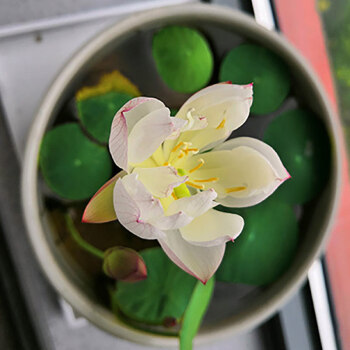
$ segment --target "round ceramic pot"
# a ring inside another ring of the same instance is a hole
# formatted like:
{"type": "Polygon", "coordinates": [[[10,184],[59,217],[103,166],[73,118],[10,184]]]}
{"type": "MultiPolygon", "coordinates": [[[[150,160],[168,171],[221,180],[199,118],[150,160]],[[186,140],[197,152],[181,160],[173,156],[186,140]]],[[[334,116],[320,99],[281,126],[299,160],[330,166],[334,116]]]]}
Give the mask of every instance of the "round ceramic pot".
{"type": "MultiPolygon", "coordinates": [[[[24,213],[29,236],[39,262],[47,277],[60,295],[80,314],[97,326],[114,335],[132,341],[150,345],[173,346],[177,344],[177,338],[135,329],[119,321],[112,312],[100,302],[93,292],[88,280],[74,267],[56,245],[43,201],[43,196],[39,181],[38,157],[41,139],[56,117],[58,112],[69,96],[73,96],[75,89],[92,67],[105,57],[112,55],[120,66],[134,64],[135,68],[130,78],[137,83],[137,75],[144,74],[145,85],[141,88],[145,95],[152,95],[152,84],[157,83],[152,72],[142,72],[132,60],[140,56],[146,44],[157,29],[170,24],[180,24],[195,27],[207,35],[216,55],[220,55],[244,40],[248,40],[269,48],[281,57],[287,65],[293,78],[294,92],[301,96],[304,104],[322,119],[330,136],[332,147],[332,160],[330,180],[308,215],[308,223],[302,229],[302,238],[296,255],[289,269],[274,283],[251,293],[245,293],[225,287],[215,297],[208,316],[197,337],[196,342],[210,341],[254,327],[277,311],[297,289],[304,280],[312,263],[321,253],[332,227],[340,191],[340,148],[335,121],[330,105],[318,80],[303,58],[278,34],[266,30],[255,23],[253,19],[238,12],[225,8],[199,4],[161,8],[131,16],[103,32],[78,51],[60,73],[50,88],[39,109],[29,136],[24,160],[22,188],[24,213]]],[[[166,87],[160,85],[160,90],[167,94],[166,87]]]]}

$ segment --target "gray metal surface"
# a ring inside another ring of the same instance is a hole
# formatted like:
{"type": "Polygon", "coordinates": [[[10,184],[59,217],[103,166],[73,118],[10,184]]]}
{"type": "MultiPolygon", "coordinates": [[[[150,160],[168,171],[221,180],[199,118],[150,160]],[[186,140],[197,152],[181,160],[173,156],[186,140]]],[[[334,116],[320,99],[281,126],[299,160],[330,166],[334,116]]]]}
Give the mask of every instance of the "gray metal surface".
{"type": "Polygon", "coordinates": [[[28,131],[40,102],[54,78],[62,68],[65,63],[76,50],[99,32],[114,23],[116,19],[105,21],[95,21],[82,24],[63,27],[34,34],[29,34],[0,39],[0,90],[11,133],[20,159],[24,149],[28,131]]]}
{"type": "MultiPolygon", "coordinates": [[[[87,11],[91,11],[102,8],[123,4],[126,2],[122,0],[99,0],[98,2],[94,0],[82,0],[78,1],[62,0],[53,1],[37,0],[28,0],[24,1],[18,0],[2,0],[1,3],[0,22],[0,26],[3,26],[11,24],[21,24],[60,16],[70,15],[87,11]]],[[[130,2],[136,2],[131,0],[130,2]]]]}
{"type": "MultiPolygon", "coordinates": [[[[285,306],[280,314],[281,325],[284,333],[284,338],[287,350],[292,350],[296,349],[301,350],[308,350],[317,349],[314,344],[314,338],[313,340],[314,330],[314,324],[310,324],[310,321],[308,313],[308,306],[302,293],[299,293],[285,306]]],[[[332,350],[326,348],[323,350],[332,350]]]]}
{"type": "Polygon", "coordinates": [[[3,0],[0,4],[0,37],[29,32],[35,29],[45,29],[83,22],[95,19],[113,17],[136,11],[144,10],[163,6],[185,3],[189,0],[131,0],[127,1],[123,0],[102,0],[98,1],[90,0],[80,0],[76,1],[62,0],[53,1],[33,0],[29,0],[23,1],[19,0],[3,0]]]}

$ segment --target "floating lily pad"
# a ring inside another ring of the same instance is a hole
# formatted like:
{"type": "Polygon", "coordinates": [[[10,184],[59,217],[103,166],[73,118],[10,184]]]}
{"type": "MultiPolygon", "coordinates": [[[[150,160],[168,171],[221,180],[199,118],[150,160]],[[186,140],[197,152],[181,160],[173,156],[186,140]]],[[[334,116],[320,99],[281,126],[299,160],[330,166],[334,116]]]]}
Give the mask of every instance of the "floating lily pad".
{"type": "MultiPolygon", "coordinates": [[[[269,199],[256,206],[244,209],[242,215],[245,221],[245,225],[243,231],[234,243],[227,243],[225,255],[220,267],[216,274],[216,278],[221,281],[254,285],[264,285],[275,281],[289,266],[295,254],[297,245],[298,235],[298,224],[292,207],[286,203],[271,199],[269,199]]],[[[234,208],[230,211],[236,212],[234,208]]]]}
{"type": "Polygon", "coordinates": [[[235,84],[243,84],[254,83],[253,92],[253,103],[250,111],[255,114],[266,114],[275,111],[282,103],[288,95],[290,88],[290,78],[288,68],[280,58],[268,49],[264,47],[252,44],[242,44],[229,52],[224,59],[221,65],[219,75],[220,81],[230,81],[235,84]]]}
{"type": "Polygon", "coordinates": [[[291,203],[304,203],[314,198],[325,186],[329,177],[330,169],[330,144],[328,136],[324,126],[319,118],[307,111],[299,109],[295,109],[284,113],[271,122],[266,131],[263,140],[273,147],[279,155],[284,165],[291,175],[291,178],[278,189],[274,195],[275,196],[291,203]]]}
{"type": "Polygon", "coordinates": [[[39,160],[40,168],[46,183],[56,194],[66,199],[75,200],[80,200],[85,199],[91,196],[107,181],[111,174],[112,166],[110,157],[106,148],[96,144],[88,139],[84,134],[78,124],[74,123],[63,124],[47,132],[43,139],[41,146],[39,160]]]}
{"type": "Polygon", "coordinates": [[[105,94],[88,98],[77,102],[78,115],[87,131],[97,140],[104,143],[107,143],[109,138],[111,125],[116,112],[126,103],[134,97],[126,93],[110,92],[105,94]]]}
{"type": "Polygon", "coordinates": [[[75,97],[77,102],[85,99],[105,94],[112,91],[116,92],[123,93],[136,97],[141,95],[141,93],[137,86],[134,84],[126,77],[118,71],[114,70],[112,72],[105,74],[101,77],[96,85],[92,86],[85,86],[78,90],[75,97]]]}
{"type": "Polygon", "coordinates": [[[185,93],[192,93],[204,87],[209,81],[211,77],[213,69],[213,55],[207,41],[201,33],[196,30],[187,27],[175,26],[170,26],[162,29],[154,35],[152,47],[152,51],[156,66],[158,72],[166,84],[175,91],[185,93]]]}
{"type": "Polygon", "coordinates": [[[117,283],[117,288],[113,297],[113,301],[119,310],[120,310],[128,317],[136,321],[153,324],[162,324],[165,319],[169,317],[179,319],[184,313],[189,302],[197,280],[183,271],[170,261],[161,248],[152,248],[140,252],[146,264],[147,270],[147,279],[136,283],[120,282],[117,283]]]}

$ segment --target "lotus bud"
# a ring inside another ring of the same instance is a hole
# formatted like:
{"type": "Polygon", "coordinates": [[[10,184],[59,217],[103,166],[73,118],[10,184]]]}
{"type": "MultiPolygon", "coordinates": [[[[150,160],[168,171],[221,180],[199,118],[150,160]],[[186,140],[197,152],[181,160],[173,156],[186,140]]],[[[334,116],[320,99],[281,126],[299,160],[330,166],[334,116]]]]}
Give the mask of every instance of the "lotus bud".
{"type": "Polygon", "coordinates": [[[135,282],[143,280],[147,277],[147,272],[145,263],[141,256],[137,252],[132,249],[119,246],[110,248],[105,251],[103,266],[103,270],[106,275],[114,279],[126,282],[135,282]]]}

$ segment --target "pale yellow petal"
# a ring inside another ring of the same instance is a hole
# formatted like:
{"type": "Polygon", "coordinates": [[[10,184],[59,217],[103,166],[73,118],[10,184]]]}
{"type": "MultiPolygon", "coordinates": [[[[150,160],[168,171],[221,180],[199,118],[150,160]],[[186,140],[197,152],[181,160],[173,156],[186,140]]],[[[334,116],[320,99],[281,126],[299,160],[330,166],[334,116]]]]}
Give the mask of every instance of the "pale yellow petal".
{"type": "MultiPolygon", "coordinates": [[[[245,146],[237,146],[231,150],[222,150],[214,151],[194,156],[185,164],[185,168],[189,173],[191,183],[203,185],[203,189],[214,188],[218,195],[218,202],[228,206],[237,207],[242,207],[254,205],[261,201],[271,194],[286,178],[281,178],[279,170],[274,167],[268,158],[262,153],[251,147],[245,146]],[[200,160],[205,163],[196,171],[190,173],[190,169],[196,166],[200,160]]],[[[275,162],[276,158],[271,161],[275,162]]]]}
{"type": "Polygon", "coordinates": [[[152,195],[159,198],[164,198],[170,196],[174,188],[187,181],[188,177],[186,176],[179,176],[175,168],[168,166],[161,166],[163,167],[143,168],[135,168],[133,172],[134,173],[138,174],[138,178],[152,195]]]}
{"type": "Polygon", "coordinates": [[[229,241],[233,241],[242,231],[244,224],[243,218],[236,214],[221,212],[214,209],[211,209],[202,215],[197,217],[187,225],[180,229],[183,238],[187,241],[196,245],[209,246],[213,246],[220,245],[229,241]]]}
{"type": "Polygon", "coordinates": [[[204,89],[195,94],[188,100],[184,104],[180,109],[176,116],[180,118],[185,119],[196,117],[203,117],[208,125],[204,129],[186,131],[181,134],[178,141],[191,142],[193,146],[202,150],[206,150],[211,148],[224,141],[231,133],[245,122],[249,115],[250,109],[252,102],[252,85],[215,84],[204,89]]]}
{"type": "Polygon", "coordinates": [[[215,191],[212,188],[211,190],[203,191],[193,195],[189,197],[184,197],[174,201],[170,204],[166,212],[166,215],[172,215],[177,212],[182,211],[192,218],[202,215],[210,209],[218,205],[214,200],[216,199],[217,195],[215,191]]]}

